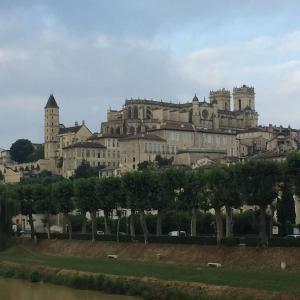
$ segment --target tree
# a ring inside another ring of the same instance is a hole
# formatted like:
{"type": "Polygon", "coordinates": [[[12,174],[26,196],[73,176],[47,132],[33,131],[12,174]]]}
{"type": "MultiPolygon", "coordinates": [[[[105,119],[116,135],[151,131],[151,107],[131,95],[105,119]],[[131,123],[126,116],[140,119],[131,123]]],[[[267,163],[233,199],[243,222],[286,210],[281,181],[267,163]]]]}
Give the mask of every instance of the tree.
{"type": "Polygon", "coordinates": [[[160,155],[158,155],[155,157],[155,161],[156,161],[158,166],[160,167],[165,166],[171,166],[173,162],[173,158],[167,159],[169,158],[165,158],[160,155]]]}
{"type": "Polygon", "coordinates": [[[78,178],[82,178],[97,177],[99,176],[99,172],[101,168],[97,167],[91,167],[87,161],[83,160],[80,166],[75,170],[75,174],[74,174],[73,178],[77,179],[78,178]]]}
{"type": "Polygon", "coordinates": [[[225,167],[224,189],[223,192],[226,216],[226,237],[232,237],[233,233],[233,208],[239,208],[242,204],[241,194],[239,181],[240,175],[240,163],[235,165],[230,165],[229,167],[225,167]]]}
{"type": "MultiPolygon", "coordinates": [[[[65,180],[58,182],[54,183],[52,186],[52,196],[55,202],[55,204],[58,210],[58,212],[63,213],[64,217],[66,221],[66,225],[68,226],[69,238],[72,239],[72,225],[69,217],[69,213],[74,210],[73,191],[73,183],[69,180],[65,179],[65,180]]],[[[65,228],[64,226],[64,230],[65,232],[65,228]]]]}
{"type": "Polygon", "coordinates": [[[240,180],[242,195],[245,201],[249,205],[254,205],[259,207],[259,229],[260,227],[259,234],[262,245],[267,245],[266,217],[266,211],[278,196],[278,183],[280,176],[280,170],[277,163],[272,161],[251,161],[241,166],[240,180]]]}
{"type": "Polygon", "coordinates": [[[15,142],[12,145],[10,149],[10,153],[12,160],[13,160],[19,163],[22,163],[30,161],[30,155],[32,155],[34,151],[34,148],[32,144],[29,140],[25,139],[20,139],[15,142]]]}
{"type": "Polygon", "coordinates": [[[191,236],[197,236],[197,231],[196,227],[197,223],[197,214],[200,204],[200,199],[203,199],[205,184],[202,170],[196,170],[198,171],[187,172],[185,175],[185,181],[182,196],[183,205],[189,210],[191,215],[190,228],[191,236]]]}
{"type": "MultiPolygon", "coordinates": [[[[176,216],[177,230],[179,230],[178,215],[178,209],[181,204],[180,200],[182,192],[184,191],[185,179],[185,173],[183,170],[175,168],[171,168],[162,172],[159,179],[160,185],[159,199],[154,200],[154,204],[158,212],[158,226],[161,227],[162,219],[162,214],[167,210],[171,210],[171,209],[175,210],[176,216]]],[[[158,228],[159,232],[161,232],[161,228],[158,228]]]]}
{"type": "Polygon", "coordinates": [[[99,208],[99,202],[97,201],[96,194],[96,188],[95,190],[96,183],[96,179],[94,178],[81,178],[83,179],[78,179],[74,181],[74,193],[75,199],[77,206],[77,208],[81,210],[84,215],[87,211],[90,213],[92,224],[92,241],[95,241],[95,237],[97,229],[96,226],[96,215],[97,211],[99,208]]]}
{"type": "Polygon", "coordinates": [[[277,205],[277,217],[279,224],[280,222],[281,235],[285,235],[288,234],[288,225],[295,224],[296,215],[295,212],[295,204],[292,192],[290,187],[288,184],[284,184],[282,191],[281,198],[278,200],[277,205]]]}
{"type": "Polygon", "coordinates": [[[103,210],[104,216],[105,234],[111,234],[111,228],[109,220],[109,216],[113,210],[117,207],[119,202],[122,195],[121,182],[118,177],[102,177],[96,180],[95,193],[97,200],[99,204],[99,208],[103,210]]]}
{"type": "Polygon", "coordinates": [[[5,247],[6,241],[9,236],[11,233],[11,219],[14,214],[15,210],[15,204],[12,200],[10,196],[10,193],[7,185],[0,183],[0,250],[5,247]]]}
{"type": "Polygon", "coordinates": [[[15,187],[11,190],[13,196],[15,200],[19,202],[20,211],[22,215],[24,215],[28,216],[28,221],[30,226],[31,234],[31,239],[34,239],[35,232],[33,216],[34,212],[34,203],[33,192],[34,188],[33,185],[29,184],[16,184],[11,187],[15,187]]]}
{"type": "Polygon", "coordinates": [[[124,184],[127,196],[134,205],[139,212],[140,222],[143,231],[144,239],[145,244],[149,243],[148,242],[149,231],[147,225],[145,217],[145,210],[149,210],[152,208],[151,205],[152,200],[156,197],[156,190],[157,186],[155,184],[155,179],[150,171],[134,171],[136,172],[131,172],[124,175],[122,179],[124,184]]]}
{"type": "Polygon", "coordinates": [[[39,213],[43,213],[45,216],[44,222],[46,226],[47,234],[49,240],[51,237],[50,223],[50,219],[51,215],[53,215],[57,214],[57,208],[53,199],[52,194],[52,187],[50,184],[46,185],[40,184],[36,184],[34,187],[32,196],[34,200],[34,210],[39,213]]]}
{"type": "Polygon", "coordinates": [[[215,213],[216,224],[217,234],[217,244],[220,245],[223,237],[223,227],[222,212],[222,208],[224,207],[227,196],[225,192],[226,188],[226,171],[225,167],[221,166],[215,166],[205,172],[205,180],[206,188],[204,192],[205,200],[202,207],[206,210],[210,209],[214,209],[215,213]]]}
{"type": "Polygon", "coordinates": [[[44,159],[44,146],[42,145],[36,144],[36,145],[32,147],[34,148],[32,152],[27,158],[28,161],[37,161],[41,159],[44,159]]]}

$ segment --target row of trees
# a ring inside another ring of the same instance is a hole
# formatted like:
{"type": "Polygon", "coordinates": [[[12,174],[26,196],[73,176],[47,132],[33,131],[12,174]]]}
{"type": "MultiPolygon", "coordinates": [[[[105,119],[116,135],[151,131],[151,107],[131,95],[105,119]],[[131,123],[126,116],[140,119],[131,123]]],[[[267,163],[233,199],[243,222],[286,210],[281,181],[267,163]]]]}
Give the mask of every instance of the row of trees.
{"type": "MultiPolygon", "coordinates": [[[[176,211],[185,210],[190,212],[190,227],[191,236],[196,236],[197,211],[201,210],[205,211],[213,210],[215,217],[217,240],[219,244],[223,236],[223,227],[222,214],[225,210],[226,220],[226,237],[232,237],[232,211],[245,205],[255,206],[259,211],[259,233],[262,244],[267,242],[267,227],[266,222],[267,214],[273,219],[279,194],[290,191],[300,196],[300,155],[296,152],[288,157],[287,161],[283,163],[263,161],[252,161],[242,164],[236,164],[228,166],[218,165],[210,168],[188,171],[172,168],[163,171],[159,170],[145,169],[141,171],[129,172],[120,177],[100,178],[96,177],[75,179],[64,179],[57,182],[50,182],[42,184],[34,183],[7,185],[5,193],[6,197],[18,204],[22,213],[28,215],[33,238],[34,233],[33,212],[44,213],[49,237],[50,237],[50,216],[59,213],[63,214],[68,225],[70,238],[72,234],[72,228],[69,216],[74,209],[80,210],[84,214],[89,211],[92,223],[92,239],[95,240],[96,228],[96,214],[98,210],[104,211],[105,233],[110,235],[111,231],[108,220],[113,210],[127,209],[131,211],[131,215],[138,213],[145,243],[148,241],[149,232],[145,216],[146,211],[155,210],[157,214],[156,235],[162,235],[163,213],[172,210],[176,211]]],[[[133,238],[135,234],[133,218],[130,218],[130,233],[133,238]]],[[[294,216],[284,216],[280,218],[285,222],[294,218],[294,216]]],[[[287,205],[285,198],[281,196],[280,205],[287,205]]],[[[294,205],[290,201],[288,205],[294,205]]],[[[291,206],[290,211],[295,209],[291,206]]]]}

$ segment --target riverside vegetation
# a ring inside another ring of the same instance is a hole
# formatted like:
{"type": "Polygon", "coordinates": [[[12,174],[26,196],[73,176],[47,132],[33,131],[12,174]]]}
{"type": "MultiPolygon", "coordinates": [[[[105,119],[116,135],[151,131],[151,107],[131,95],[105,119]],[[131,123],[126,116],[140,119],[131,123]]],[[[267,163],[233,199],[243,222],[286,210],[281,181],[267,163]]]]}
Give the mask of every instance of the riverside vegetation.
{"type": "MultiPolygon", "coordinates": [[[[130,236],[135,238],[137,225],[134,221],[134,216],[139,216],[140,227],[145,244],[149,239],[149,230],[145,211],[156,210],[156,235],[161,236],[165,216],[171,212],[175,213],[176,226],[179,230],[178,214],[184,212],[189,216],[190,233],[193,238],[197,235],[197,219],[199,210],[206,211],[213,209],[215,214],[216,241],[221,244],[224,233],[228,237],[233,237],[232,222],[232,208],[239,208],[246,204],[258,206],[258,216],[257,225],[261,243],[266,244],[268,240],[267,227],[272,225],[273,215],[276,208],[283,210],[279,223],[282,233],[287,227],[288,223],[294,223],[295,215],[290,211],[294,210],[290,195],[300,195],[300,153],[292,153],[285,162],[252,161],[228,166],[218,166],[190,171],[173,168],[165,170],[149,168],[127,173],[120,177],[100,178],[95,177],[63,179],[50,177],[18,184],[0,185],[0,238],[3,242],[10,233],[11,226],[10,221],[13,214],[20,212],[28,216],[31,229],[31,236],[35,234],[33,216],[37,212],[45,214],[45,221],[48,238],[51,238],[49,218],[52,214],[63,213],[68,224],[68,236],[72,238],[71,212],[77,209],[84,215],[88,211],[91,216],[91,240],[96,241],[96,212],[100,209],[104,211],[104,225],[107,236],[112,233],[110,216],[113,210],[119,212],[125,208],[133,212],[128,220],[130,236]],[[222,210],[225,210],[225,231],[223,225],[222,210]],[[282,191],[282,197],[278,201],[278,196],[282,191]]],[[[203,291],[192,291],[152,284],[152,282],[131,281],[124,278],[121,279],[110,277],[114,275],[134,276],[132,277],[148,276],[162,280],[189,282],[195,282],[244,288],[252,288],[280,292],[299,293],[299,289],[295,284],[298,280],[299,274],[290,272],[284,273],[238,269],[230,269],[214,270],[203,268],[203,272],[189,266],[173,266],[160,263],[155,264],[151,263],[82,259],[67,257],[49,257],[38,253],[34,254],[21,250],[15,251],[15,247],[0,253],[1,266],[0,270],[2,276],[28,279],[32,281],[44,281],[82,288],[98,289],[104,291],[140,296],[146,299],[215,299],[226,299],[226,295],[208,295],[203,291]],[[96,273],[92,276],[83,274],[61,276],[60,268],[96,273]],[[56,270],[47,272],[35,265],[43,265],[56,270]],[[13,265],[2,261],[11,261],[21,265],[13,265]]],[[[119,232],[121,216],[117,217],[116,232],[119,232]]],[[[242,294],[250,299],[248,294],[242,294]]]]}
{"type": "Polygon", "coordinates": [[[91,218],[91,237],[94,241],[97,229],[96,214],[98,210],[104,211],[104,225],[106,234],[111,234],[110,217],[113,211],[117,211],[119,217],[117,223],[117,234],[119,230],[121,209],[131,210],[131,215],[128,219],[130,235],[133,239],[136,233],[135,214],[139,216],[141,230],[146,244],[149,237],[149,231],[145,211],[156,210],[156,236],[162,235],[164,217],[171,212],[175,212],[176,229],[180,230],[178,218],[179,213],[185,212],[189,215],[190,235],[197,236],[197,217],[200,210],[206,212],[210,210],[214,211],[216,237],[219,245],[224,236],[233,237],[233,209],[238,209],[245,205],[256,206],[258,213],[257,226],[261,243],[267,245],[268,235],[268,228],[272,228],[275,209],[279,210],[279,224],[282,234],[286,232],[288,225],[295,222],[295,211],[293,199],[293,195],[300,195],[300,154],[295,152],[290,154],[285,162],[265,161],[252,161],[242,164],[238,163],[227,166],[220,165],[189,171],[176,168],[162,169],[153,169],[152,165],[141,170],[127,173],[120,177],[98,178],[97,177],[64,179],[51,177],[15,184],[0,184],[0,238],[3,244],[4,236],[9,233],[11,216],[16,211],[28,216],[32,239],[35,232],[33,218],[33,213],[42,213],[46,216],[44,220],[49,239],[51,236],[49,219],[51,215],[62,213],[67,224],[70,240],[72,236],[72,213],[76,208],[83,216],[89,211],[91,218]],[[222,210],[225,210],[225,231],[224,229],[222,210]],[[281,199],[278,198],[279,193],[283,193],[281,199]]]}

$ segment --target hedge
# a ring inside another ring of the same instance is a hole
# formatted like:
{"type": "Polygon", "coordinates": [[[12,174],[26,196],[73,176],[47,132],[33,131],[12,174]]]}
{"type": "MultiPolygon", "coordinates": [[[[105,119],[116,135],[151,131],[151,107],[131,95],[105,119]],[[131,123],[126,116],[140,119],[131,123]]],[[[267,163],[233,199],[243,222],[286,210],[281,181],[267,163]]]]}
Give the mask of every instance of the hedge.
{"type": "MultiPolygon", "coordinates": [[[[217,243],[216,237],[212,236],[199,236],[195,237],[185,236],[158,236],[150,235],[148,239],[149,243],[179,244],[186,244],[209,245],[216,245],[217,243]]],[[[256,247],[260,245],[260,240],[258,236],[254,236],[245,237],[241,237],[223,238],[221,242],[222,246],[233,246],[244,245],[252,247],[256,247]]],[[[300,247],[300,239],[294,238],[279,237],[270,239],[268,245],[271,247],[300,247]]],[[[144,237],[140,235],[135,236],[133,239],[128,235],[119,235],[119,242],[135,242],[144,243],[144,237]]],[[[92,235],[90,234],[72,233],[72,240],[92,240],[92,235]]],[[[117,239],[116,235],[96,235],[95,238],[96,241],[116,241],[117,239]]],[[[68,240],[70,235],[61,233],[51,233],[51,239],[68,240]]],[[[46,233],[37,233],[37,239],[47,239],[48,237],[46,233]]]]}

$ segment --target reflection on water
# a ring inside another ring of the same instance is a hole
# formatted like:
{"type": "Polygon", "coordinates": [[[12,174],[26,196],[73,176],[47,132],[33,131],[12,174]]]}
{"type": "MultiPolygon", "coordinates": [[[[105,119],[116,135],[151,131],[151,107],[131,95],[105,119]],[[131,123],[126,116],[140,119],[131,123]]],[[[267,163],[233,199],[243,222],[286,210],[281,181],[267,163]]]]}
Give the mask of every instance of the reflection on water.
{"type": "Polygon", "coordinates": [[[115,295],[109,295],[94,291],[85,291],[77,290],[65,287],[48,284],[40,283],[31,283],[26,281],[14,279],[4,279],[0,278],[0,299],[3,300],[86,300],[84,299],[91,300],[138,300],[134,297],[115,295]]]}

